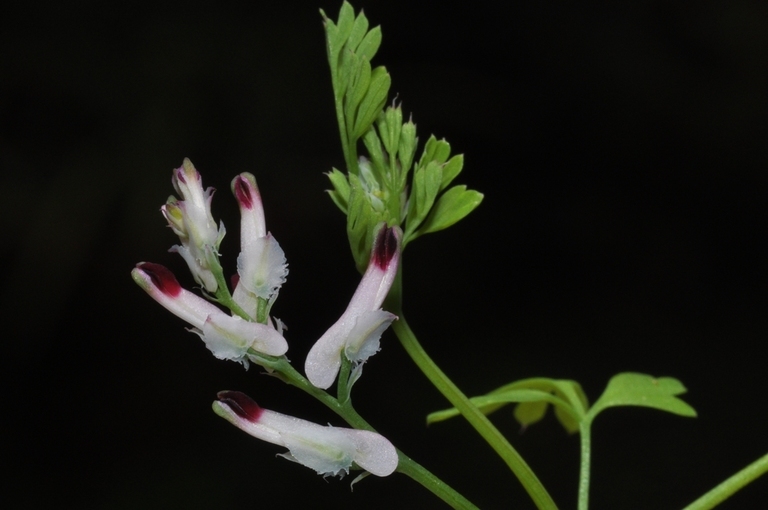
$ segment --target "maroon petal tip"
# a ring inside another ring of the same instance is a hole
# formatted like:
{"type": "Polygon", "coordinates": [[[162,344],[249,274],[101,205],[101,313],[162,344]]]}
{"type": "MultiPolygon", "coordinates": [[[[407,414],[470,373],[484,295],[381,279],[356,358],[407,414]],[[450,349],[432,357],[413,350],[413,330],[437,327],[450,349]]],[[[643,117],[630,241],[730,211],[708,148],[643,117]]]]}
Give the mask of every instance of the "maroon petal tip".
{"type": "Polygon", "coordinates": [[[243,207],[250,210],[253,206],[253,197],[251,190],[250,184],[243,176],[239,175],[234,180],[233,190],[238,203],[243,207]]]}
{"type": "Polygon", "coordinates": [[[182,288],[172,272],[162,265],[149,262],[142,262],[135,266],[149,276],[153,285],[161,292],[172,297],[178,296],[181,292],[182,288]]]}
{"type": "Polygon", "coordinates": [[[381,270],[386,270],[397,252],[399,247],[398,238],[394,227],[391,228],[385,227],[379,230],[374,244],[372,256],[372,262],[376,264],[381,270]]]}
{"type": "Polygon", "coordinates": [[[242,418],[252,422],[257,422],[263,411],[263,409],[252,399],[243,393],[236,391],[222,391],[217,394],[218,401],[226,405],[236,414],[242,418]]]}

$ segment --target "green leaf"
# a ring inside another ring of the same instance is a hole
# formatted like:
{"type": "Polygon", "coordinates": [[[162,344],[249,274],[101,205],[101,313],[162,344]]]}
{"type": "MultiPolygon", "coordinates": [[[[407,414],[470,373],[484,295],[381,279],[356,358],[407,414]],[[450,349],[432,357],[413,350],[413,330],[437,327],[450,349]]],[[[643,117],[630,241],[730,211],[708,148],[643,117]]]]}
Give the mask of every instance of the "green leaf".
{"type": "Polygon", "coordinates": [[[521,402],[516,406],[513,414],[515,418],[523,427],[527,427],[539,421],[544,418],[549,403],[541,399],[541,401],[527,402],[521,402]]]}
{"type": "Polygon", "coordinates": [[[346,43],[346,47],[352,52],[357,53],[357,49],[367,32],[369,23],[362,10],[355,19],[353,25],[346,43]]]}
{"type": "Polygon", "coordinates": [[[685,393],[687,390],[679,380],[669,377],[655,378],[649,375],[629,372],[616,375],[609,382],[604,392],[591,408],[588,414],[590,420],[594,418],[597,414],[610,407],[621,406],[636,406],[649,407],[688,417],[696,417],[696,411],[688,404],[675,396],[685,393]]]}
{"type": "Polygon", "coordinates": [[[363,100],[368,92],[372,79],[372,75],[370,63],[364,58],[360,58],[355,55],[350,54],[349,74],[344,106],[347,127],[349,131],[350,142],[357,140],[362,134],[355,136],[356,132],[353,128],[359,105],[363,100]]]}
{"type": "MultiPolygon", "coordinates": [[[[401,130],[400,141],[398,147],[398,155],[401,165],[401,180],[405,180],[413,162],[413,159],[417,143],[416,132],[416,126],[410,119],[408,122],[404,123],[401,130]]],[[[405,185],[402,181],[401,185],[405,185]]]]}
{"type": "Polygon", "coordinates": [[[432,160],[442,164],[446,161],[450,154],[450,144],[443,139],[438,141],[432,134],[425,144],[424,151],[421,158],[418,163],[418,166],[423,166],[432,160]]]}
{"type": "Polygon", "coordinates": [[[440,189],[442,190],[446,188],[461,171],[465,160],[462,153],[451,158],[443,167],[443,176],[440,189]]]}
{"type": "Polygon", "coordinates": [[[333,167],[332,171],[326,174],[331,182],[333,189],[327,191],[333,201],[346,216],[347,213],[350,193],[351,189],[348,181],[346,175],[341,172],[337,169],[333,167]]]}
{"type": "MultiPolygon", "coordinates": [[[[515,417],[521,425],[528,426],[538,421],[545,415],[546,407],[550,404],[554,406],[556,416],[567,431],[571,433],[578,431],[580,420],[584,417],[588,403],[586,396],[577,382],[569,380],[558,380],[546,378],[532,378],[513,382],[496,389],[486,395],[471,398],[472,403],[476,405],[480,411],[487,415],[511,403],[518,403],[514,412],[515,417]]],[[[455,407],[429,414],[427,418],[427,423],[432,423],[445,420],[459,414],[455,407]]]]}
{"type": "Polygon", "coordinates": [[[381,30],[378,25],[369,31],[354,52],[361,58],[366,58],[369,62],[373,59],[380,46],[382,38],[381,30]]]}
{"type": "Polygon", "coordinates": [[[374,174],[381,184],[381,177],[385,168],[385,161],[381,142],[374,128],[370,127],[363,137],[363,141],[365,146],[368,151],[373,166],[374,174]]]}
{"type": "Polygon", "coordinates": [[[370,77],[370,83],[366,94],[357,111],[352,132],[356,139],[360,138],[371,125],[378,116],[385,104],[391,83],[391,79],[384,66],[379,66],[372,71],[370,77]]]}
{"type": "Polygon", "coordinates": [[[418,167],[415,171],[409,200],[409,204],[407,216],[407,227],[404,235],[405,243],[412,234],[413,234],[429,213],[439,192],[440,184],[442,180],[442,165],[435,162],[429,162],[425,167],[418,167]]]}
{"type": "Polygon", "coordinates": [[[367,266],[372,243],[372,239],[370,233],[378,222],[378,218],[375,216],[358,177],[354,175],[349,175],[350,190],[347,217],[347,233],[352,253],[359,271],[364,272],[367,266]]]}
{"type": "Polygon", "coordinates": [[[398,107],[394,107],[390,106],[384,111],[383,115],[379,115],[377,126],[380,133],[382,143],[383,143],[392,162],[396,159],[402,126],[402,110],[398,107]]]}
{"type": "Polygon", "coordinates": [[[352,30],[354,21],[354,11],[351,5],[345,1],[341,6],[338,19],[336,23],[329,19],[323,10],[320,10],[321,14],[324,19],[326,34],[329,63],[333,74],[337,74],[339,65],[339,56],[352,30]]]}
{"type": "MultiPolygon", "coordinates": [[[[522,388],[524,389],[510,389],[504,392],[500,393],[493,392],[486,395],[478,396],[469,399],[484,414],[490,414],[503,407],[511,403],[530,402],[542,402],[555,403],[567,405],[563,400],[548,392],[544,391],[522,388]]],[[[439,422],[460,415],[459,411],[455,408],[451,408],[431,413],[427,417],[427,424],[439,422]]]]}
{"type": "Polygon", "coordinates": [[[467,190],[465,185],[458,185],[449,189],[438,199],[431,212],[422,226],[413,236],[408,239],[410,241],[422,235],[438,231],[446,228],[456,223],[465,217],[471,212],[482,202],[484,195],[474,190],[467,190]]]}

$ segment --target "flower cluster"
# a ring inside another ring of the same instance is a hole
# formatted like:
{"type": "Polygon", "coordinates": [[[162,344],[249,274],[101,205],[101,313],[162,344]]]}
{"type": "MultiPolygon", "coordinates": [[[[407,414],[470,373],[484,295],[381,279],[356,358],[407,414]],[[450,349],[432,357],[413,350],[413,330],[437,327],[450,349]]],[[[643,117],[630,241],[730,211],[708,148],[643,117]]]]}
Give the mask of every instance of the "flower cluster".
{"type": "MultiPolygon", "coordinates": [[[[250,361],[275,370],[275,360],[283,360],[289,346],[283,335],[284,326],[280,320],[270,316],[270,310],[288,273],[284,252],[267,229],[260,194],[253,174],[241,173],[231,184],[241,213],[241,250],[237,260],[237,275],[232,279],[234,290],[230,294],[219,258],[219,248],[226,229],[221,222],[217,228],[211,213],[212,188],[203,189],[201,176],[189,160],[185,159],[183,165],[173,172],[172,184],[182,198],[170,197],[161,211],[181,243],[170,249],[183,257],[205,298],[183,288],[169,269],[156,263],[140,262],[132,271],[133,280],[161,305],[191,325],[190,331],[197,334],[216,358],[236,361],[248,368],[250,361]],[[211,301],[229,308],[228,314],[211,301]]],[[[375,432],[319,425],[263,409],[241,392],[221,392],[213,406],[216,413],[256,438],[289,448],[285,457],[305,465],[324,475],[344,475],[354,466],[379,476],[389,475],[397,468],[397,452],[389,441],[375,432]]],[[[351,363],[350,385],[360,376],[363,363],[379,350],[379,338],[396,316],[381,309],[398,269],[402,234],[399,228],[381,226],[376,236],[368,267],[346,310],[339,319],[315,344],[307,357],[305,369],[309,383],[324,390],[333,385],[344,359],[351,363]]]]}

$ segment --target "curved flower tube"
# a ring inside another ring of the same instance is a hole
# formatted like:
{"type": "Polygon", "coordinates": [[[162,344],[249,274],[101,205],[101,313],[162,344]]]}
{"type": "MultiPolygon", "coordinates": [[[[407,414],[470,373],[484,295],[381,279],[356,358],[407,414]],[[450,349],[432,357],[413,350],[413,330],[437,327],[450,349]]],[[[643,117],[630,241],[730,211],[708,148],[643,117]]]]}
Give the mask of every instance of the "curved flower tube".
{"type": "Polygon", "coordinates": [[[182,166],[173,171],[172,183],[178,194],[182,196],[183,201],[171,196],[161,210],[173,231],[180,237],[181,245],[174,245],[170,250],[180,254],[187,263],[197,283],[203,286],[208,292],[216,292],[218,285],[210,267],[217,264],[216,257],[219,246],[225,234],[224,224],[220,222],[218,230],[211,214],[211,200],[215,190],[210,187],[203,191],[201,176],[189,159],[185,158],[182,166]]]}
{"type": "Polygon", "coordinates": [[[215,413],[252,436],[277,445],[286,447],[290,451],[282,456],[311,468],[323,476],[346,475],[354,464],[376,476],[387,476],[394,472],[398,464],[398,458],[396,450],[390,442],[378,433],[362,430],[325,426],[258,407],[257,403],[245,394],[234,391],[221,391],[212,406],[215,413]]]}
{"type": "Polygon", "coordinates": [[[193,293],[182,288],[171,271],[159,264],[141,262],[132,271],[133,280],[159,303],[167,309],[193,326],[191,331],[199,335],[205,343],[207,348],[219,359],[227,359],[242,363],[247,369],[249,357],[248,353],[249,349],[272,356],[282,356],[288,349],[288,345],[280,330],[268,325],[246,321],[239,317],[229,316],[216,306],[193,293]]]}
{"type": "Polygon", "coordinates": [[[379,350],[379,339],[384,330],[397,318],[394,314],[381,310],[381,306],[388,293],[396,275],[399,263],[400,245],[402,234],[398,227],[382,227],[379,231],[373,246],[368,267],[346,310],[334,325],[329,328],[310,350],[305,361],[305,372],[310,382],[318,388],[327,389],[332,385],[340,369],[342,352],[351,361],[360,364],[379,350]]]}

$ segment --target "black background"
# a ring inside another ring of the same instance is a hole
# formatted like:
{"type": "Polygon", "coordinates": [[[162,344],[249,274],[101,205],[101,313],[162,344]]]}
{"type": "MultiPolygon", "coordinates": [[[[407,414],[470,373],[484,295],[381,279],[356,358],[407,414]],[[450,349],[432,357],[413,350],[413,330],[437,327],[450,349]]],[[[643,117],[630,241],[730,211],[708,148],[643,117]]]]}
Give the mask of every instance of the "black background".
{"type": "MultiPolygon", "coordinates": [[[[613,409],[594,425],[592,505],[594,509],[679,508],[768,450],[764,343],[768,337],[766,126],[768,114],[768,7],[762,2],[583,2],[462,3],[357,1],[385,36],[375,63],[387,65],[407,116],[412,112],[422,140],[434,132],[467,157],[460,181],[487,194],[481,207],[458,226],[415,242],[405,253],[405,311],[428,352],[468,395],[483,393],[513,379],[537,376],[577,379],[594,401],[612,374],[626,370],[679,377],[690,390],[685,398],[700,412],[695,421],[643,409],[613,409]]],[[[165,251],[176,241],[158,211],[171,191],[170,172],[189,156],[217,192],[213,211],[230,230],[222,248],[231,270],[238,250],[238,215],[228,184],[239,171],[254,172],[264,197],[268,226],[286,252],[291,272],[273,312],[288,324],[289,357],[300,366],[309,347],[342,311],[358,280],[346,244],[343,218],[323,192],[329,185],[322,173],[342,164],[318,7],[336,18],[339,2],[189,3],[159,7],[154,2],[37,4],[0,16],[0,261],[3,273],[3,429],[4,497],[24,502],[19,508],[318,508],[441,508],[439,501],[404,476],[365,480],[350,493],[348,480],[324,480],[310,470],[274,457],[280,449],[250,438],[210,412],[217,390],[243,390],[266,407],[323,423],[339,421],[314,400],[250,369],[213,359],[200,341],[131,282],[129,271],[141,259],[164,263],[191,287],[182,259],[165,251]]],[[[424,414],[446,406],[389,333],[355,389],[356,408],[388,438],[483,508],[531,508],[528,498],[503,464],[461,419],[425,428],[424,414]]],[[[521,435],[509,411],[493,416],[564,509],[576,507],[579,438],[566,435],[550,416],[521,435]]],[[[760,479],[721,508],[757,507],[768,499],[768,483],[760,479]]]]}

